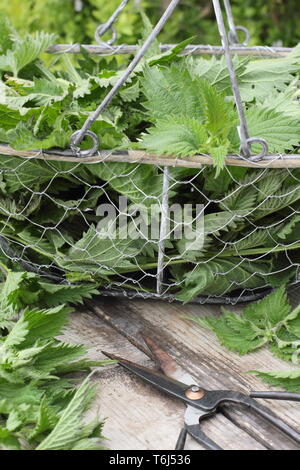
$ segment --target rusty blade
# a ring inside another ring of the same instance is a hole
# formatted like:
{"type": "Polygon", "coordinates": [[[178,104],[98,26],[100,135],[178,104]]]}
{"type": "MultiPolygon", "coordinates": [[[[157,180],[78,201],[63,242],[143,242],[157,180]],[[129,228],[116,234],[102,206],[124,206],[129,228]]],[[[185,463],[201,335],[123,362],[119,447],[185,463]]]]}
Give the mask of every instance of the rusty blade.
{"type": "Polygon", "coordinates": [[[166,376],[184,383],[187,385],[195,384],[195,381],[191,375],[187,372],[170,356],[162,349],[158,345],[153,339],[143,334],[141,335],[151,352],[155,361],[160,369],[163,371],[166,376]]]}
{"type": "Polygon", "coordinates": [[[179,381],[175,379],[169,377],[153,369],[148,368],[132,362],[108,352],[103,351],[101,352],[111,359],[116,361],[122,366],[128,370],[132,372],[147,382],[159,389],[173,396],[182,400],[187,404],[192,404],[193,402],[186,396],[187,384],[179,381]]]}

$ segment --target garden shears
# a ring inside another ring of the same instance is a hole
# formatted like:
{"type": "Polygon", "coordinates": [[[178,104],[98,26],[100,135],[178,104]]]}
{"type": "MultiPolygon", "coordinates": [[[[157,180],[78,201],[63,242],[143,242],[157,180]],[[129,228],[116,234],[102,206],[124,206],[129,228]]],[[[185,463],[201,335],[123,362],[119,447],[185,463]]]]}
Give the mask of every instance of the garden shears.
{"type": "Polygon", "coordinates": [[[208,437],[201,428],[201,424],[204,419],[213,415],[219,411],[223,405],[242,406],[251,410],[270,423],[276,428],[286,434],[290,438],[300,445],[300,433],[286,423],[267,408],[259,403],[255,398],[295,401],[300,401],[300,394],[284,392],[252,392],[248,395],[243,393],[227,390],[216,390],[210,391],[205,389],[195,382],[190,374],[185,371],[164,351],[150,338],[143,336],[143,338],[149,348],[156,363],[157,367],[156,369],[147,368],[110,353],[102,352],[108,357],[153,386],[166,393],[183,401],[187,407],[184,419],[184,426],[180,433],[176,446],[176,450],[180,450],[184,449],[186,440],[188,434],[194,438],[200,445],[209,450],[223,450],[219,445],[208,437]]]}

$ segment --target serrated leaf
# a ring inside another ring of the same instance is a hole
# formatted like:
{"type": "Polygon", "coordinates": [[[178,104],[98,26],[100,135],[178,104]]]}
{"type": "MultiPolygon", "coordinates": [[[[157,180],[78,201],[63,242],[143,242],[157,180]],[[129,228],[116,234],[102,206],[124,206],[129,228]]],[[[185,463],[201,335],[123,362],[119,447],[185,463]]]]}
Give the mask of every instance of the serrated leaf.
{"type": "Polygon", "coordinates": [[[291,54],[285,58],[278,59],[251,60],[247,65],[239,80],[241,94],[244,101],[262,100],[262,99],[267,97],[275,91],[279,90],[280,91],[285,90],[288,84],[293,81],[294,78],[292,74],[298,71],[297,58],[291,54]]]}
{"type": "MultiPolygon", "coordinates": [[[[92,367],[104,365],[108,361],[92,361],[83,357],[86,351],[83,346],[66,344],[54,338],[61,333],[68,318],[69,309],[61,305],[55,308],[44,310],[38,308],[26,309],[22,312],[23,303],[32,303],[37,304],[42,301],[43,296],[54,296],[59,291],[65,299],[71,294],[67,292],[68,286],[55,286],[43,281],[40,277],[32,273],[21,273],[9,272],[0,292],[1,312],[8,307],[13,307],[13,313],[21,313],[20,318],[12,317],[14,325],[10,332],[2,331],[0,346],[0,411],[2,422],[6,424],[6,428],[0,427],[0,449],[36,448],[41,440],[51,436],[58,423],[65,427],[66,433],[61,435],[61,447],[66,449],[77,448],[103,448],[100,442],[102,435],[102,423],[97,419],[87,424],[84,416],[95,394],[87,381],[84,386],[84,392],[80,394],[81,387],[76,391],[70,381],[59,377],[73,372],[88,370],[92,367]]],[[[78,286],[69,287],[78,302],[93,291],[93,286],[78,286]]],[[[57,294],[57,303],[61,300],[57,294]]]]}
{"type": "Polygon", "coordinates": [[[100,450],[105,449],[99,438],[90,438],[88,439],[83,439],[79,441],[73,446],[71,450],[79,450],[81,451],[86,450],[84,451],[93,450],[100,450]]]}
{"type": "Polygon", "coordinates": [[[245,355],[263,345],[265,341],[261,338],[258,335],[251,327],[248,322],[244,321],[240,318],[224,311],[222,316],[218,318],[209,317],[201,319],[202,318],[193,318],[193,321],[212,330],[216,335],[223,346],[232,351],[236,352],[241,355],[245,355]]]}
{"type": "Polygon", "coordinates": [[[26,323],[28,330],[25,343],[23,343],[23,347],[32,345],[40,338],[47,339],[51,339],[61,333],[61,332],[67,321],[68,315],[70,313],[70,309],[65,307],[64,305],[61,305],[48,310],[37,310],[25,311],[25,312],[21,320],[26,323]]]}
{"type": "Polygon", "coordinates": [[[15,325],[5,339],[5,348],[8,348],[13,346],[17,346],[24,342],[25,339],[28,334],[28,323],[23,319],[25,318],[21,318],[15,325]]]}
{"type": "Polygon", "coordinates": [[[55,306],[59,304],[65,304],[69,303],[74,304],[79,304],[83,303],[83,299],[87,299],[93,297],[91,296],[99,293],[93,284],[69,285],[60,285],[45,283],[41,282],[40,285],[44,292],[40,297],[40,302],[50,307],[55,306]]]}
{"type": "Polygon", "coordinates": [[[21,446],[18,438],[6,428],[1,427],[0,425],[0,449],[3,450],[21,450],[21,446]]]}
{"type": "Polygon", "coordinates": [[[8,19],[5,15],[1,14],[0,15],[0,52],[1,54],[5,54],[7,50],[11,48],[13,44],[13,40],[12,37],[15,32],[14,31],[8,19]]]}
{"type": "MultiPolygon", "coordinates": [[[[268,144],[270,153],[284,153],[294,148],[292,147],[299,145],[300,121],[292,118],[288,118],[285,114],[271,110],[267,110],[259,106],[251,106],[246,112],[246,117],[251,137],[258,137],[266,140],[268,144]]],[[[254,144],[253,149],[254,152],[260,152],[261,150],[260,146],[254,144]]]]}
{"type": "Polygon", "coordinates": [[[280,92],[277,91],[269,94],[261,103],[262,108],[268,110],[272,110],[284,114],[290,118],[296,119],[300,119],[300,110],[298,98],[298,93],[297,82],[295,81],[290,84],[284,91],[280,92]]]}
{"type": "Polygon", "coordinates": [[[205,126],[195,119],[191,118],[186,118],[182,116],[170,117],[164,120],[156,122],[156,126],[149,129],[148,134],[144,135],[142,142],[142,148],[159,155],[163,154],[184,156],[193,155],[200,152],[205,145],[208,139],[208,135],[205,126]]]}
{"type": "Polygon", "coordinates": [[[205,81],[203,83],[203,94],[205,105],[205,120],[207,129],[211,134],[213,136],[218,136],[227,139],[229,132],[237,123],[237,117],[235,111],[234,113],[232,102],[225,102],[225,95],[219,93],[209,82],[205,81]]]}
{"type": "Polygon", "coordinates": [[[54,428],[59,418],[58,417],[54,409],[50,406],[45,397],[42,400],[39,408],[37,420],[35,428],[30,432],[29,438],[30,440],[36,438],[39,434],[43,434],[48,431],[54,428]]]}
{"type": "Polygon", "coordinates": [[[89,370],[93,364],[86,359],[79,359],[81,357],[86,353],[86,347],[79,345],[74,345],[62,343],[55,343],[53,344],[49,343],[45,349],[38,356],[35,361],[35,366],[37,370],[47,372],[54,374],[73,372],[77,370],[89,370]],[[80,366],[80,367],[77,366],[79,361],[80,366]],[[76,362],[77,359],[80,360],[76,362]]]}
{"type": "Polygon", "coordinates": [[[6,54],[0,57],[0,70],[7,71],[11,71],[17,77],[19,72],[27,65],[31,63],[39,57],[54,41],[56,35],[41,32],[37,32],[31,35],[27,35],[22,39],[15,39],[12,49],[7,50],[6,54]]]}
{"type": "Polygon", "coordinates": [[[127,87],[120,91],[120,95],[124,102],[131,102],[137,100],[140,94],[140,85],[138,81],[137,80],[134,84],[127,87]]]}
{"type": "Polygon", "coordinates": [[[218,177],[219,173],[224,166],[225,159],[228,153],[229,145],[229,141],[224,144],[208,148],[210,156],[211,156],[213,161],[214,167],[218,168],[217,169],[216,174],[218,177]]]}
{"type": "Polygon", "coordinates": [[[89,79],[82,78],[74,66],[68,54],[64,54],[62,57],[62,60],[69,79],[75,86],[73,93],[75,99],[81,98],[88,94],[90,94],[91,90],[91,80],[89,79]]]}
{"type": "Polygon", "coordinates": [[[276,193],[271,195],[258,205],[257,209],[254,215],[255,221],[269,214],[274,214],[274,213],[292,205],[294,203],[300,199],[299,185],[294,185],[292,186],[287,186],[282,189],[277,191],[276,193]]]}
{"type": "Polygon", "coordinates": [[[264,345],[268,345],[271,351],[276,355],[285,360],[293,361],[295,357],[299,355],[300,340],[290,331],[289,327],[299,316],[300,309],[298,307],[291,313],[291,307],[288,301],[284,286],[283,286],[261,300],[248,304],[244,309],[241,315],[222,309],[222,316],[218,317],[191,318],[193,321],[209,328],[216,334],[221,343],[229,349],[240,354],[246,354],[259,348],[264,345]]]}
{"type": "Polygon", "coordinates": [[[27,103],[26,111],[28,108],[29,110],[28,103],[32,103],[31,107],[48,106],[55,102],[61,101],[66,97],[67,92],[58,81],[50,81],[46,79],[36,79],[32,85],[22,89],[23,95],[13,96],[6,95],[4,98],[4,104],[10,108],[19,110],[21,108],[27,103]]]}
{"type": "Polygon", "coordinates": [[[134,203],[148,206],[158,201],[161,196],[162,192],[163,175],[154,167],[149,165],[137,165],[129,163],[121,163],[108,162],[90,166],[89,171],[97,178],[107,182],[112,189],[125,196],[134,203]]]}
{"type": "MultiPolygon", "coordinates": [[[[258,267],[255,262],[241,259],[236,263],[233,256],[230,260],[221,259],[217,259],[205,261],[200,260],[198,264],[192,269],[184,273],[181,272],[178,280],[182,285],[182,275],[184,282],[183,287],[176,297],[184,302],[188,302],[192,300],[198,295],[224,295],[229,292],[239,289],[250,289],[264,286],[266,281],[263,274],[266,274],[268,270],[267,266],[261,265],[258,267]]],[[[172,272],[176,277],[176,268],[172,268],[172,272]]]]}
{"type": "Polygon", "coordinates": [[[90,385],[89,380],[86,379],[79,388],[71,401],[67,407],[63,412],[58,422],[50,434],[41,442],[37,448],[37,450],[64,450],[71,449],[81,437],[82,433],[82,420],[83,416],[95,394],[94,388],[90,385]]]}
{"type": "MultiPolygon", "coordinates": [[[[294,239],[292,235],[294,232],[295,228],[300,222],[300,215],[297,214],[292,216],[282,224],[280,225],[278,230],[276,234],[279,239],[291,241],[294,239]]],[[[298,238],[298,229],[297,231],[296,238],[297,240],[298,238]]]]}
{"type": "Polygon", "coordinates": [[[143,92],[147,100],[144,105],[148,113],[151,120],[166,119],[172,116],[182,116],[202,121],[204,114],[204,105],[202,92],[203,88],[203,80],[196,78],[192,79],[187,70],[181,70],[174,65],[169,68],[149,67],[145,67],[144,74],[141,80],[143,92]],[[187,88],[187,82],[189,85],[187,88]]]}
{"type": "MultiPolygon", "coordinates": [[[[231,84],[227,65],[226,60],[224,56],[218,58],[214,56],[210,59],[206,59],[202,57],[194,57],[190,56],[186,59],[187,61],[187,66],[189,69],[191,74],[199,77],[205,80],[220,91],[222,92],[231,93],[231,84]]],[[[235,70],[238,77],[239,77],[244,73],[246,65],[249,61],[249,59],[235,57],[233,58],[235,70]]]]}
{"type": "Polygon", "coordinates": [[[272,328],[282,321],[288,316],[291,311],[291,307],[288,301],[284,285],[282,287],[274,291],[274,292],[255,303],[250,303],[244,310],[244,317],[248,320],[254,323],[256,326],[266,328],[269,322],[272,328]]]}
{"type": "Polygon", "coordinates": [[[0,155],[0,164],[3,171],[5,181],[8,187],[9,192],[12,193],[20,189],[24,190],[42,185],[56,178],[70,179],[71,175],[76,175],[82,171],[76,163],[42,161],[44,160],[34,159],[27,160],[17,157],[0,155]]]}
{"type": "Polygon", "coordinates": [[[192,43],[195,38],[196,37],[190,37],[172,47],[168,51],[164,53],[160,53],[160,48],[158,44],[157,52],[156,50],[157,54],[158,55],[150,57],[150,60],[148,60],[148,64],[152,66],[155,65],[166,65],[170,64],[176,60],[177,59],[179,59],[178,56],[185,48],[187,46],[191,43],[192,43]]]}
{"type": "Polygon", "coordinates": [[[31,130],[27,126],[24,122],[19,122],[15,129],[10,129],[6,134],[6,141],[14,148],[18,150],[26,150],[47,149],[51,148],[56,147],[64,148],[69,143],[69,139],[71,135],[71,131],[67,132],[62,128],[57,128],[52,131],[47,137],[39,139],[40,138],[35,137],[31,130]]]}
{"type": "Polygon", "coordinates": [[[75,245],[69,249],[68,253],[62,258],[56,258],[56,262],[63,268],[72,271],[90,271],[98,273],[100,275],[107,275],[121,269],[130,269],[133,265],[131,259],[138,254],[139,250],[135,246],[134,240],[128,239],[114,239],[104,238],[98,233],[93,225],[92,225],[79,241],[75,245]]]}
{"type": "Polygon", "coordinates": [[[273,371],[269,372],[255,371],[251,371],[256,375],[268,384],[273,386],[282,388],[288,392],[296,393],[300,393],[300,370],[292,370],[290,371],[273,371]]]}

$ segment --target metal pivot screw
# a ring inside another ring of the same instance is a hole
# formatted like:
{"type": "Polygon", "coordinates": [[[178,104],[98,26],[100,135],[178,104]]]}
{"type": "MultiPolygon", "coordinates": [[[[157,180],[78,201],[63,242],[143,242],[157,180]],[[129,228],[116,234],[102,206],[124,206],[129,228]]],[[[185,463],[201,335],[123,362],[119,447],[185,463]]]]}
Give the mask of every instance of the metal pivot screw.
{"type": "Polygon", "coordinates": [[[198,386],[197,385],[193,385],[187,389],[185,393],[186,397],[190,399],[191,400],[198,400],[204,397],[205,393],[205,391],[198,386]]]}

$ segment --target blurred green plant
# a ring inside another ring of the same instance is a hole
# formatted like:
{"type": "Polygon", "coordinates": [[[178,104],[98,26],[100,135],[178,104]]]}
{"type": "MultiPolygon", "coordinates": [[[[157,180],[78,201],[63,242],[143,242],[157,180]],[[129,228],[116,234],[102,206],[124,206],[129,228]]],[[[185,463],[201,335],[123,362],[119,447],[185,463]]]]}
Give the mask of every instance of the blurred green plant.
{"type": "MultiPolygon", "coordinates": [[[[29,32],[40,30],[57,33],[60,42],[76,42],[87,43],[94,42],[94,33],[98,24],[105,22],[119,4],[121,0],[82,0],[83,6],[81,12],[75,12],[73,0],[11,0],[7,2],[1,2],[0,11],[8,15],[19,32],[29,32]]],[[[293,46],[300,41],[300,30],[296,13],[299,8],[299,0],[231,0],[236,23],[246,26],[250,31],[252,39],[251,44],[264,44],[271,45],[278,42],[288,46],[293,46]]],[[[183,40],[188,36],[197,35],[200,43],[219,44],[219,38],[211,0],[182,0],[161,36],[161,41],[172,42],[183,40]]],[[[147,12],[152,22],[156,21],[169,3],[169,0],[131,0],[118,20],[119,42],[124,43],[136,43],[142,35],[143,25],[139,14],[140,8],[147,12]]]]}
{"type": "MultiPolygon", "coordinates": [[[[286,46],[295,46],[300,40],[299,15],[295,14],[299,9],[299,0],[231,0],[231,3],[236,24],[239,24],[247,27],[251,34],[251,44],[264,44],[271,45],[274,43],[281,42],[286,46]]],[[[188,36],[198,35],[200,43],[218,44],[220,41],[211,0],[182,0],[177,10],[169,21],[168,26],[162,36],[166,40],[180,40],[184,39],[188,36]]],[[[169,0],[155,0],[151,2],[151,7],[146,10],[153,22],[158,17],[162,9],[168,5],[169,0]]]]}
{"type": "MultiPolygon", "coordinates": [[[[74,6],[74,0],[24,0],[21,2],[18,0],[11,0],[7,3],[1,2],[0,7],[0,12],[8,16],[19,33],[30,32],[43,30],[49,32],[53,32],[57,34],[61,42],[74,42],[87,43],[94,42],[94,34],[97,26],[106,21],[120,3],[120,0],[112,0],[108,2],[101,0],[83,0],[83,7],[80,12],[76,12],[74,6]]],[[[141,32],[143,26],[137,24],[141,23],[139,13],[140,7],[143,7],[144,2],[133,0],[119,18],[118,23],[119,41],[129,43],[134,43],[141,32]]]]}

